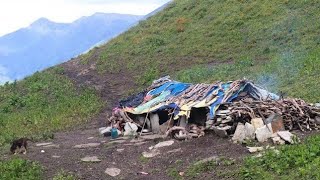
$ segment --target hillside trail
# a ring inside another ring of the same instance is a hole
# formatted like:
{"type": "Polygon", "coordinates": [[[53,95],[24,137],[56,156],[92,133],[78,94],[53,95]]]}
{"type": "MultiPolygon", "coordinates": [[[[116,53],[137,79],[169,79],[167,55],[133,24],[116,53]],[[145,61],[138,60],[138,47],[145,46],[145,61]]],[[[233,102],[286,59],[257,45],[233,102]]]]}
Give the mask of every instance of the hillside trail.
{"type": "MultiPolygon", "coordinates": [[[[101,136],[98,131],[99,127],[105,126],[105,121],[112,108],[119,99],[124,96],[123,90],[135,87],[131,75],[125,72],[120,72],[116,74],[100,74],[95,71],[95,64],[82,64],[79,60],[75,59],[67,62],[61,65],[64,69],[65,75],[72,79],[78,87],[87,86],[95,89],[106,105],[100,113],[86,124],[77,127],[73,130],[55,133],[53,140],[44,144],[35,143],[31,144],[27,155],[18,155],[24,158],[37,161],[44,167],[44,179],[51,179],[59,172],[63,171],[72,173],[79,179],[148,179],[173,179],[172,172],[178,171],[184,172],[189,165],[199,160],[211,157],[225,157],[232,158],[238,163],[248,153],[245,147],[234,144],[227,139],[220,138],[212,134],[209,134],[203,137],[186,141],[174,141],[173,145],[159,149],[155,157],[147,158],[143,156],[143,152],[150,152],[149,147],[153,146],[160,141],[165,141],[155,136],[151,136],[147,139],[135,138],[120,138],[113,140],[108,137],[101,136]],[[104,172],[109,168],[116,168],[120,169],[120,173],[117,177],[112,177],[104,172]],[[100,162],[83,162],[81,158],[96,156],[100,162]]],[[[200,178],[208,179],[222,179],[214,172],[229,171],[237,168],[237,163],[234,165],[228,166],[220,166],[213,172],[201,174],[200,178]]]]}

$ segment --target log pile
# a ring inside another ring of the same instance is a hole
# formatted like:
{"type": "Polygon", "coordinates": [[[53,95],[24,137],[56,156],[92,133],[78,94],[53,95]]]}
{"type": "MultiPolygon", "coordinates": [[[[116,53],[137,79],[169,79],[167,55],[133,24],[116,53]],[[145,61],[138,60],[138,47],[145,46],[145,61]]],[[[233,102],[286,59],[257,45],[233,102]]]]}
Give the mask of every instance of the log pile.
{"type": "Polygon", "coordinates": [[[257,101],[250,98],[246,98],[235,102],[222,104],[216,114],[215,119],[210,122],[206,121],[214,127],[227,130],[229,134],[233,134],[236,126],[240,122],[244,124],[247,122],[250,123],[252,119],[257,118],[262,118],[265,124],[270,123],[275,115],[276,114],[282,117],[284,126],[286,130],[299,130],[303,131],[318,130],[320,129],[320,108],[312,105],[308,104],[302,100],[298,99],[282,99],[278,101],[257,101]]]}

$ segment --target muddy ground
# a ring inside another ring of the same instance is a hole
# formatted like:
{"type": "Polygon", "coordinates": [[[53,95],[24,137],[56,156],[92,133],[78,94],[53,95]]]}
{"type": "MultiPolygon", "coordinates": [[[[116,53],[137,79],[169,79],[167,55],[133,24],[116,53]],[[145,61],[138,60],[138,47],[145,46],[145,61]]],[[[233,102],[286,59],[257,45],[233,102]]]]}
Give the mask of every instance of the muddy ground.
{"type": "MultiPolygon", "coordinates": [[[[167,147],[159,148],[160,154],[151,158],[145,158],[141,155],[144,151],[149,152],[149,147],[154,145],[163,140],[161,139],[145,140],[134,138],[115,140],[98,135],[97,127],[94,123],[91,127],[67,132],[56,133],[52,142],[54,146],[44,147],[38,147],[34,144],[31,145],[27,155],[20,155],[21,157],[40,162],[45,168],[44,175],[44,179],[50,179],[58,172],[62,170],[70,172],[80,179],[113,179],[105,173],[106,168],[119,168],[122,172],[115,179],[173,179],[171,172],[176,169],[179,172],[185,172],[190,165],[200,160],[214,156],[231,159],[240,162],[244,156],[248,154],[247,150],[245,147],[231,143],[228,139],[223,139],[212,134],[208,134],[203,137],[186,141],[174,141],[173,145],[167,147]],[[81,159],[87,156],[96,156],[102,161],[97,163],[87,162],[82,162],[81,159]],[[73,146],[88,143],[100,143],[99,147],[90,147],[78,149],[73,146]],[[148,175],[138,174],[145,171],[148,175]]],[[[201,174],[197,176],[198,178],[221,179],[220,174],[224,172],[227,173],[235,168],[227,166],[221,165],[215,170],[208,173],[201,174]]]]}

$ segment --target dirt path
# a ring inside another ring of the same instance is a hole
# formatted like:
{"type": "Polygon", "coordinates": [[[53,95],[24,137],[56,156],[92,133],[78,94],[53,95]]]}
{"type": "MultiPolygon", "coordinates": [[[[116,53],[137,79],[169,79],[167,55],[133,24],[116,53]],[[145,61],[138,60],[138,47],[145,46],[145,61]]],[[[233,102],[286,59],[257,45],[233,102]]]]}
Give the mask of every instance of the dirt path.
{"type": "MultiPolygon", "coordinates": [[[[175,141],[173,145],[168,147],[159,148],[161,154],[152,158],[143,158],[142,153],[149,151],[149,147],[154,145],[160,140],[122,139],[114,141],[108,138],[98,135],[97,127],[93,126],[88,129],[81,129],[70,132],[57,133],[52,143],[49,147],[38,147],[34,145],[31,146],[26,158],[40,162],[45,168],[45,179],[50,179],[58,172],[62,170],[71,172],[76,175],[79,179],[113,179],[105,173],[106,168],[119,168],[121,172],[117,179],[172,179],[169,175],[170,169],[174,168],[180,171],[184,171],[189,165],[202,159],[214,156],[240,159],[247,154],[246,148],[232,143],[226,139],[223,139],[210,134],[200,138],[187,141],[175,141]],[[96,156],[102,161],[97,163],[85,162],[80,160],[87,156],[96,156]],[[73,146],[88,143],[99,143],[98,147],[89,147],[81,149],[76,148],[73,146]],[[140,175],[139,172],[147,172],[149,175],[140,175]],[[41,153],[42,149],[45,152],[41,153]]],[[[205,175],[214,179],[215,173],[205,175]]]]}

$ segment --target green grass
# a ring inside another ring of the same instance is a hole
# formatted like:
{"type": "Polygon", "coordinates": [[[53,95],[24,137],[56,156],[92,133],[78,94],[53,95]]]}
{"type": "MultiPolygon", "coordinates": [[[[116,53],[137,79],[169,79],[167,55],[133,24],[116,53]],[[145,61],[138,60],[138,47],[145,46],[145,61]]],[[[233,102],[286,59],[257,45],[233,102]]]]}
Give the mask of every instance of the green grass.
{"type": "Polygon", "coordinates": [[[185,176],[189,178],[195,178],[203,173],[204,173],[212,171],[217,167],[218,163],[216,160],[211,160],[213,161],[199,162],[195,163],[188,167],[185,173],[185,176]]]}
{"type": "Polygon", "coordinates": [[[139,161],[144,164],[148,163],[150,159],[145,157],[141,155],[139,158],[139,161]]]}
{"type": "Polygon", "coordinates": [[[0,179],[7,180],[18,180],[22,179],[31,180],[40,180],[42,175],[42,167],[37,163],[25,160],[19,159],[11,159],[13,160],[4,161],[0,161],[0,179]]]}
{"type": "Polygon", "coordinates": [[[166,170],[168,176],[172,178],[172,179],[179,180],[183,179],[184,178],[179,175],[179,171],[174,167],[171,167],[166,170]]]}
{"type": "Polygon", "coordinates": [[[7,143],[18,137],[27,137],[32,138],[35,140],[53,138],[53,132],[71,127],[83,123],[100,110],[102,104],[96,94],[91,90],[87,88],[82,88],[76,89],[74,85],[71,81],[60,73],[64,70],[61,68],[55,68],[36,74],[21,81],[0,86],[0,145],[7,143]]]}
{"type": "Polygon", "coordinates": [[[269,61],[269,63],[256,62],[250,59],[239,60],[232,64],[224,64],[211,67],[205,66],[199,66],[180,71],[176,74],[175,78],[181,81],[188,82],[205,82],[209,83],[217,80],[226,81],[246,78],[252,80],[256,83],[271,91],[280,93],[283,92],[288,96],[299,98],[302,98],[309,102],[320,102],[320,91],[317,90],[320,88],[320,81],[319,77],[320,71],[320,47],[312,52],[305,54],[286,54],[276,57],[269,61]]]}
{"type": "Polygon", "coordinates": [[[77,179],[74,175],[63,170],[59,171],[53,178],[53,180],[75,180],[77,179]]]}
{"type": "MultiPolygon", "coordinates": [[[[320,6],[317,0],[291,0],[250,1],[238,0],[190,0],[180,1],[176,0],[163,11],[145,21],[140,22],[138,26],[134,27],[101,47],[94,49],[98,52],[97,65],[100,72],[109,72],[116,73],[122,71],[129,71],[139,85],[145,86],[154,79],[166,74],[177,76],[177,71],[189,71],[202,67],[198,72],[184,73],[184,75],[194,76],[200,73],[197,79],[192,79],[196,82],[224,80],[247,77],[262,82],[276,80],[278,86],[272,87],[277,91],[284,91],[292,95],[302,97],[311,100],[319,94],[316,91],[320,86],[315,76],[319,70],[316,64],[308,64],[313,58],[313,53],[319,50],[320,38],[318,31],[320,27],[320,14],[318,10],[320,6]],[[302,59],[310,69],[300,66],[293,66],[302,59]],[[209,76],[201,76],[201,71],[209,71],[205,69],[211,69],[209,76]],[[301,76],[294,72],[304,72],[301,76]],[[225,62],[229,62],[224,65],[216,65],[225,62]],[[275,68],[275,74],[269,64],[275,68]],[[308,86],[302,90],[300,86],[308,86]],[[253,66],[245,63],[252,62],[253,66]],[[230,68],[230,63],[235,68],[230,68]],[[282,74],[281,70],[287,71],[282,74]],[[294,74],[294,79],[290,76],[294,74]],[[314,91],[317,95],[313,95],[314,91]],[[296,82],[306,80],[303,82],[296,82]]],[[[92,52],[81,57],[83,60],[97,55],[92,52]]]]}
{"type": "Polygon", "coordinates": [[[320,140],[320,136],[316,135],[308,138],[301,144],[282,146],[278,149],[279,153],[272,150],[267,151],[265,155],[259,158],[252,157],[248,157],[245,161],[244,165],[240,171],[240,175],[242,179],[320,179],[320,151],[319,146],[320,140]]]}

